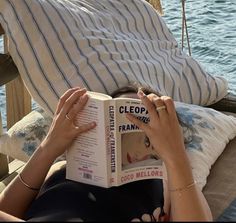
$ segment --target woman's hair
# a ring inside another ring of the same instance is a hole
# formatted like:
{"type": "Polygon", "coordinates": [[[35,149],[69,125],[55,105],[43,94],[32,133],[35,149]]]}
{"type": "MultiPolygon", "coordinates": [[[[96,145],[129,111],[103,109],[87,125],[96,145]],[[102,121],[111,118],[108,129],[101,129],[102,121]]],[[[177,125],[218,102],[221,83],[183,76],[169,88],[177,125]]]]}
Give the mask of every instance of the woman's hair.
{"type": "Polygon", "coordinates": [[[120,88],[116,90],[110,95],[114,98],[116,98],[123,94],[130,93],[137,93],[139,89],[143,91],[144,93],[148,95],[148,94],[153,93],[159,96],[161,96],[161,95],[149,87],[148,86],[144,86],[139,83],[135,82],[133,82],[126,86],[120,88]]]}

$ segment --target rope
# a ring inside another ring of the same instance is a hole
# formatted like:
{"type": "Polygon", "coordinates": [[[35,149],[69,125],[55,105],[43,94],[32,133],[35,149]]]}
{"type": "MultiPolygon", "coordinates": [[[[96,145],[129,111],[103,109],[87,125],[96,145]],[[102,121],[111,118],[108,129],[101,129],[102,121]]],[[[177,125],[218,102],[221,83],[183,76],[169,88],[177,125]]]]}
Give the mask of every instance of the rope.
{"type": "MultiPolygon", "coordinates": [[[[186,31],[186,35],[188,48],[189,55],[191,56],[191,50],[189,38],[188,31],[186,15],[185,8],[185,0],[182,0],[182,51],[184,48],[184,41],[185,33],[186,31]]],[[[145,0],[148,2],[161,14],[159,15],[163,15],[164,14],[163,9],[161,4],[161,0],[145,0]]]]}
{"type": "Polygon", "coordinates": [[[186,35],[188,47],[189,54],[191,57],[191,50],[189,38],[188,31],[187,22],[185,8],[185,0],[182,0],[182,51],[184,48],[184,32],[186,32],[186,35]]]}

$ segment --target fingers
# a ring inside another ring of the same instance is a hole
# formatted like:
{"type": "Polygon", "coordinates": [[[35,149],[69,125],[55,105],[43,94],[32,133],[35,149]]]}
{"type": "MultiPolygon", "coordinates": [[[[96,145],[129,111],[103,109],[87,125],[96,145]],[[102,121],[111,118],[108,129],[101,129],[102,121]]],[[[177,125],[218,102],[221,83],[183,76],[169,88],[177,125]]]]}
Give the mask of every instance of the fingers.
{"type": "Polygon", "coordinates": [[[166,119],[167,118],[167,114],[166,107],[165,103],[162,98],[154,94],[150,94],[147,96],[141,91],[139,91],[138,94],[139,97],[146,108],[148,110],[149,114],[150,120],[158,118],[158,117],[162,119],[166,119]]]}
{"type": "Polygon", "coordinates": [[[75,117],[77,116],[78,112],[82,110],[87,102],[88,100],[88,95],[84,93],[86,93],[86,89],[82,88],[84,89],[76,88],[78,89],[71,89],[66,92],[62,97],[61,100],[61,104],[57,107],[59,107],[58,110],[60,114],[59,119],[63,120],[66,122],[66,126],[69,126],[75,136],[76,136],[84,132],[88,131],[96,126],[96,122],[87,123],[89,124],[84,124],[80,126],[76,126],[75,123],[75,117]]]}
{"type": "Polygon", "coordinates": [[[79,101],[80,97],[84,95],[86,93],[86,89],[84,87],[83,89],[79,89],[74,92],[68,97],[63,106],[60,112],[62,116],[65,116],[70,110],[73,105],[79,101]]]}
{"type": "Polygon", "coordinates": [[[156,95],[152,94],[150,95],[148,95],[148,96],[152,102],[155,106],[156,113],[157,113],[160,118],[166,118],[167,113],[166,108],[165,102],[164,102],[163,98],[160,97],[156,95]]]}
{"type": "MultiPolygon", "coordinates": [[[[177,117],[174,103],[172,99],[173,98],[171,98],[167,96],[162,96],[160,97],[154,94],[150,94],[146,96],[143,92],[139,90],[138,93],[138,95],[144,105],[148,111],[149,113],[150,120],[152,123],[152,120],[160,121],[165,122],[169,119],[173,120],[177,119],[177,117]]],[[[141,124],[139,120],[137,121],[133,119],[132,118],[132,122],[136,121],[138,127],[143,129],[144,126],[141,124]]]]}
{"type": "Polygon", "coordinates": [[[137,94],[138,96],[141,100],[144,105],[148,111],[150,118],[150,119],[156,116],[156,109],[154,105],[150,99],[142,92],[144,91],[139,90],[137,94]]]}
{"type": "Polygon", "coordinates": [[[177,119],[176,111],[174,103],[174,101],[172,100],[173,99],[167,96],[161,96],[161,98],[163,101],[166,107],[166,110],[171,119],[177,119]]]}
{"type": "Polygon", "coordinates": [[[173,101],[170,97],[166,96],[161,96],[161,99],[166,106],[166,111],[167,109],[168,114],[175,113],[175,106],[173,101]]]}
{"type": "Polygon", "coordinates": [[[79,126],[75,126],[75,134],[77,135],[81,135],[79,134],[84,133],[96,127],[96,122],[93,122],[79,126]]]}
{"type": "Polygon", "coordinates": [[[61,97],[57,106],[57,108],[55,114],[58,115],[60,113],[61,109],[63,106],[65,102],[76,90],[80,89],[80,87],[75,87],[77,88],[73,88],[66,91],[61,97]]]}
{"type": "Polygon", "coordinates": [[[141,129],[146,132],[148,131],[148,125],[138,119],[134,115],[127,113],[126,116],[128,120],[137,126],[138,126],[139,129],[141,129]]]}
{"type": "Polygon", "coordinates": [[[77,103],[74,104],[67,114],[67,115],[70,119],[74,120],[78,113],[78,112],[82,110],[86,104],[88,100],[88,95],[84,94],[77,102],[77,103]]]}

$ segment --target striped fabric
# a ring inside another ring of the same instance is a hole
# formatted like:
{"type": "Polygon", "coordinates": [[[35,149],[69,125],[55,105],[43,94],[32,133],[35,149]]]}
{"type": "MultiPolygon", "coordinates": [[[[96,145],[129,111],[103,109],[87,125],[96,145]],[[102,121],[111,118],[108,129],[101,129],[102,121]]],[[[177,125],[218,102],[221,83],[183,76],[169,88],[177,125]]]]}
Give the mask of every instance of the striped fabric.
{"type": "Polygon", "coordinates": [[[110,94],[115,90],[126,85],[131,82],[135,81],[148,86],[152,88],[161,94],[170,96],[177,101],[202,105],[208,105],[219,100],[227,94],[227,83],[222,77],[214,77],[205,72],[199,63],[180,50],[175,39],[163,20],[149,3],[144,0],[0,0],[0,21],[9,37],[10,53],[19,70],[28,89],[35,101],[52,115],[60,96],[69,88],[75,86],[85,87],[89,90],[110,94]]]}

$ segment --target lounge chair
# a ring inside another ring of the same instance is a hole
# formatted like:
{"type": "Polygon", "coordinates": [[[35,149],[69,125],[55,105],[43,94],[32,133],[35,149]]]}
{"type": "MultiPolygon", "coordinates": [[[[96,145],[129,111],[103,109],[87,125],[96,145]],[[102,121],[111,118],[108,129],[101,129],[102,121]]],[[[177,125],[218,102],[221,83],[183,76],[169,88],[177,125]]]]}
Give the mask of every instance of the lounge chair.
{"type": "MultiPolygon", "coordinates": [[[[203,190],[204,193],[212,211],[215,220],[223,211],[236,197],[236,177],[234,171],[236,167],[235,156],[236,158],[236,138],[234,138],[226,147],[224,151],[215,163],[211,170],[210,174],[207,180],[207,183],[203,190]]],[[[15,105],[8,110],[8,129],[15,123],[30,112],[30,98],[19,75],[17,68],[9,55],[2,54],[0,57],[0,86],[7,84],[7,89],[8,93],[7,97],[8,103],[15,105]],[[21,96],[19,98],[19,91],[21,92],[21,96]],[[16,86],[19,90],[15,90],[16,86]]],[[[0,185],[0,191],[16,176],[24,164],[25,163],[15,160],[8,164],[9,160],[5,155],[0,155],[0,176],[1,180],[0,185]]],[[[217,110],[231,114],[236,116],[236,97],[229,93],[227,96],[215,104],[209,106],[217,110]]],[[[0,35],[5,32],[0,28],[0,35]]]]}

